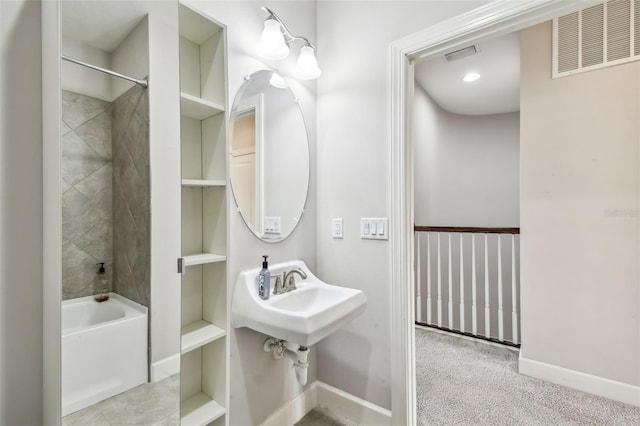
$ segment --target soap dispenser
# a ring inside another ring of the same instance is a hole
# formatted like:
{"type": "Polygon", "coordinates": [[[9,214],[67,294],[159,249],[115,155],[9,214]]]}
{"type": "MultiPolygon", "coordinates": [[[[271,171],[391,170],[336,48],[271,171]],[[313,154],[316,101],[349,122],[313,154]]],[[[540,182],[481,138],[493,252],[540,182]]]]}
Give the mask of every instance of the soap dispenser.
{"type": "Polygon", "coordinates": [[[269,299],[270,293],[270,272],[268,268],[268,262],[267,260],[268,256],[264,254],[263,259],[262,268],[259,273],[258,280],[258,293],[259,297],[265,300],[269,299]]]}
{"type": "Polygon", "coordinates": [[[109,298],[109,292],[108,279],[105,267],[103,262],[96,264],[100,266],[97,273],[96,283],[97,285],[97,293],[94,297],[95,301],[100,302],[106,302],[109,298]]]}

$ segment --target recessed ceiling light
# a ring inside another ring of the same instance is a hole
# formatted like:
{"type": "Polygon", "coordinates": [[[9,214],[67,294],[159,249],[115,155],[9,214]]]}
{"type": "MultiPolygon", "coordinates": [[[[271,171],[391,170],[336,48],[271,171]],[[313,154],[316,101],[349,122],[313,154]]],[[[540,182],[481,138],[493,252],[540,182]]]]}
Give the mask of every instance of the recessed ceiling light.
{"type": "Polygon", "coordinates": [[[464,76],[463,81],[468,82],[472,82],[477,80],[480,78],[480,74],[473,72],[471,72],[464,76]]]}

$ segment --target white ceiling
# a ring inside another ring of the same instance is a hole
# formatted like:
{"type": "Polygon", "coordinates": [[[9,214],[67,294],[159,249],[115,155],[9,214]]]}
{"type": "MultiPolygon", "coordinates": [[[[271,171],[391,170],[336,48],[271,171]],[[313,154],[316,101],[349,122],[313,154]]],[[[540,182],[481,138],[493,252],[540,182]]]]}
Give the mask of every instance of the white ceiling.
{"type": "Polygon", "coordinates": [[[452,113],[464,115],[485,115],[519,111],[520,71],[520,50],[519,33],[515,32],[501,37],[475,43],[479,51],[474,55],[450,62],[445,59],[444,54],[466,47],[467,45],[459,46],[441,54],[429,57],[415,66],[415,80],[441,108],[452,113]],[[476,72],[481,75],[480,79],[468,83],[463,81],[463,77],[470,72],[476,72]]]}
{"type": "Polygon", "coordinates": [[[66,0],[62,2],[62,32],[63,36],[71,38],[108,53],[114,51],[126,37],[147,14],[155,2],[151,1],[93,0],[66,0]]]}

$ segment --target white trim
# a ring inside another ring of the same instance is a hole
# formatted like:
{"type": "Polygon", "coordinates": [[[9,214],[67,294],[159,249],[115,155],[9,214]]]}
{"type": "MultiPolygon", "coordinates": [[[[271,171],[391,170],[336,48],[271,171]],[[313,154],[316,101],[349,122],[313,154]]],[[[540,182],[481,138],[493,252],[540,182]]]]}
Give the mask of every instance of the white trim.
{"type": "Polygon", "coordinates": [[[43,367],[42,424],[47,426],[60,425],[62,404],[61,399],[61,270],[61,199],[60,184],[61,180],[60,159],[60,127],[61,115],[60,58],[61,54],[60,27],[60,3],[55,0],[47,0],[42,2],[41,16],[42,20],[42,107],[43,185],[43,302],[43,367]]]}
{"type": "Polygon", "coordinates": [[[391,425],[392,416],[390,410],[385,409],[367,401],[322,382],[317,381],[313,384],[317,384],[317,405],[326,407],[332,412],[348,419],[353,422],[363,425],[371,425],[382,426],[391,425]]]}
{"type": "Polygon", "coordinates": [[[318,405],[318,384],[320,383],[316,381],[309,386],[306,390],[298,395],[292,400],[286,403],[266,419],[260,426],[276,426],[293,425],[305,416],[309,412],[318,405]]]}
{"type": "Polygon", "coordinates": [[[157,382],[162,380],[175,374],[180,374],[180,353],[174,355],[155,362],[151,364],[150,374],[151,382],[157,382]]]}
{"type": "Polygon", "coordinates": [[[530,359],[520,356],[519,361],[519,373],[525,375],[588,393],[597,395],[617,401],[640,407],[640,386],[633,385],[561,367],[530,359]]]}
{"type": "Polygon", "coordinates": [[[260,426],[292,426],[317,406],[325,407],[334,414],[341,416],[357,424],[383,426],[391,425],[391,411],[378,406],[320,381],[315,381],[303,392],[290,401],[286,403],[268,417],[260,426]]]}
{"type": "Polygon", "coordinates": [[[527,0],[516,2],[509,0],[498,0],[396,41],[390,45],[390,156],[390,216],[391,332],[391,384],[393,425],[415,424],[415,340],[413,324],[414,311],[413,300],[413,193],[412,150],[410,136],[411,101],[413,84],[412,61],[479,38],[509,33],[546,20],[560,14],[567,13],[585,7],[585,3],[598,3],[598,1],[562,0],[527,0]]]}

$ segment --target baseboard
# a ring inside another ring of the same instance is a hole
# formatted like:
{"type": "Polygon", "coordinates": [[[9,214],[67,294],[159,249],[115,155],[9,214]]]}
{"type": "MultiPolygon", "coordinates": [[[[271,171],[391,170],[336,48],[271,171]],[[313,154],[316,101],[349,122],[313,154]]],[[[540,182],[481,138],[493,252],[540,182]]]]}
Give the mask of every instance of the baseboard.
{"type": "Polygon", "coordinates": [[[334,413],[362,425],[391,426],[391,411],[386,409],[319,381],[315,381],[302,393],[292,400],[281,407],[265,420],[260,426],[292,426],[313,409],[319,406],[325,407],[334,413]]]}
{"type": "Polygon", "coordinates": [[[636,386],[565,368],[530,359],[520,356],[519,361],[519,372],[525,375],[543,380],[574,389],[608,398],[617,401],[640,407],[640,386],[636,386]]]}
{"type": "Polygon", "coordinates": [[[318,406],[324,406],[334,413],[344,417],[358,424],[384,426],[392,424],[392,418],[391,411],[386,409],[329,385],[318,381],[317,384],[317,396],[318,406]]]}
{"type": "Polygon", "coordinates": [[[180,354],[176,354],[151,364],[151,382],[157,382],[163,379],[171,376],[180,372],[180,354]]]}
{"type": "Polygon", "coordinates": [[[318,382],[316,381],[309,386],[306,390],[281,407],[260,424],[260,426],[276,426],[293,425],[305,416],[310,411],[318,405],[317,390],[318,386],[318,382]]]}

